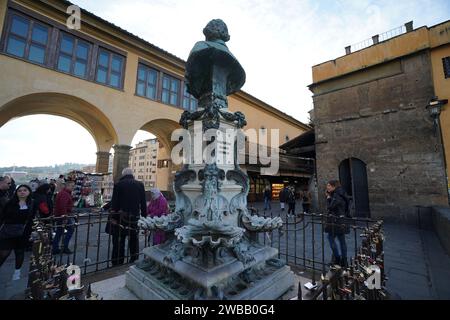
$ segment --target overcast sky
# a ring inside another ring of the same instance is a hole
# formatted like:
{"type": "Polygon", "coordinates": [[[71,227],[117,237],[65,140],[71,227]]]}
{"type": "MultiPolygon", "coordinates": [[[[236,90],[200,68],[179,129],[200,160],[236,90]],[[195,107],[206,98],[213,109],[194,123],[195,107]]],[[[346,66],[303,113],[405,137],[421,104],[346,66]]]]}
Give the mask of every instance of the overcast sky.
{"type": "MultiPolygon", "coordinates": [[[[205,39],[201,31],[208,21],[219,17],[227,23],[231,38],[227,45],[245,69],[247,77],[243,90],[303,122],[308,122],[308,111],[312,109],[311,93],[307,87],[312,81],[311,66],[345,55],[345,46],[354,44],[400,26],[413,19],[415,28],[425,25],[431,26],[450,19],[450,0],[423,0],[419,1],[403,0],[335,0],[204,0],[138,0],[134,1],[106,0],[72,0],[72,2],[171,53],[186,60],[194,42],[205,39]]],[[[0,129],[0,166],[15,165],[40,165],[70,162],[95,163],[95,142],[86,130],[69,120],[51,116],[31,116],[13,120],[0,129]]],[[[151,136],[139,132],[132,143],[151,136]]]]}

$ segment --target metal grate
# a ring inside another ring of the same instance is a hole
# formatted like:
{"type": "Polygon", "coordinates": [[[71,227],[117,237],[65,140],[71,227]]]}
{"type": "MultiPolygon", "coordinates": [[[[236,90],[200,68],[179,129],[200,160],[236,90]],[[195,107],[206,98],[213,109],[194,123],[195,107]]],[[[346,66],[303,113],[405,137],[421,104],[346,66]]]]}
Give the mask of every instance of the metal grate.
{"type": "Polygon", "coordinates": [[[444,75],[445,79],[450,78],[450,55],[449,57],[445,57],[442,59],[443,63],[443,67],[444,75]]]}

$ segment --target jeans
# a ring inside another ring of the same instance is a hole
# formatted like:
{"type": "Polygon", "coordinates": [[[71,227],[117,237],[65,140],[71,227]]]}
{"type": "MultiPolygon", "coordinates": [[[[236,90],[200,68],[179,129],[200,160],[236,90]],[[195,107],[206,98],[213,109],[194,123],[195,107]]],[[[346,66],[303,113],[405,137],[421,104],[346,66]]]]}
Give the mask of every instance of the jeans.
{"type": "Polygon", "coordinates": [[[295,214],[295,207],[296,203],[294,202],[289,202],[288,205],[288,214],[295,214]]]}
{"type": "Polygon", "coordinates": [[[271,209],[271,200],[267,198],[265,198],[264,201],[264,210],[271,209]]]}
{"type": "Polygon", "coordinates": [[[53,240],[53,250],[55,251],[60,248],[59,247],[60,241],[65,229],[67,230],[67,232],[64,237],[63,244],[64,244],[63,249],[67,249],[74,230],[75,218],[71,218],[63,219],[62,218],[55,221],[56,229],[55,236],[53,240]]]}
{"type": "Polygon", "coordinates": [[[347,248],[345,238],[345,234],[338,234],[336,235],[331,232],[329,233],[328,234],[328,238],[333,255],[338,262],[342,259],[347,259],[347,248]],[[337,237],[340,245],[340,254],[339,252],[335,241],[335,237],[337,237]]]}

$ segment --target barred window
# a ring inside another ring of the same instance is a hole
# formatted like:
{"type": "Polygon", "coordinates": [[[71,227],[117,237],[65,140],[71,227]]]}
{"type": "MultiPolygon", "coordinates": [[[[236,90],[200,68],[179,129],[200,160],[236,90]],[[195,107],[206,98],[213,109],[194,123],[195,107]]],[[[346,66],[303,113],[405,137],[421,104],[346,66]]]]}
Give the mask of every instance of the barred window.
{"type": "Polygon", "coordinates": [[[443,63],[443,65],[444,75],[446,79],[449,78],[450,78],[450,56],[442,59],[443,63]]]}

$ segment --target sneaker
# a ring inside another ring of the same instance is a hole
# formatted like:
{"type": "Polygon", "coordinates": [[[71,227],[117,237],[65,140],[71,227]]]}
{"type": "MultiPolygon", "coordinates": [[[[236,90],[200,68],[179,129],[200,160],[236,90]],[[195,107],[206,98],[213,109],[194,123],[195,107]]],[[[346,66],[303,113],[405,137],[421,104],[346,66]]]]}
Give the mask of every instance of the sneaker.
{"type": "Polygon", "coordinates": [[[20,280],[21,276],[21,271],[20,269],[16,269],[13,275],[12,280],[13,281],[20,280]]]}
{"type": "Polygon", "coordinates": [[[73,252],[68,248],[64,248],[63,253],[66,254],[72,254],[73,252]]]}

